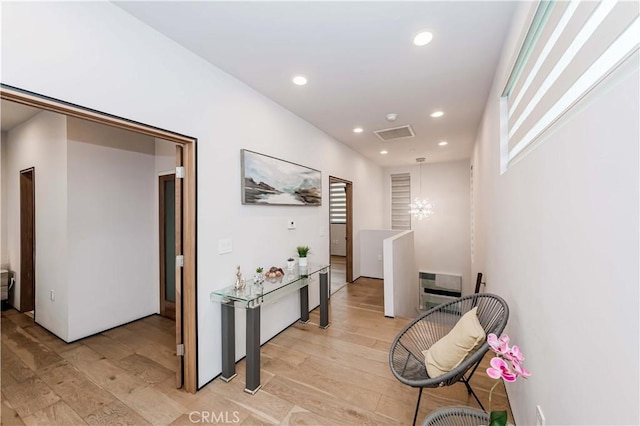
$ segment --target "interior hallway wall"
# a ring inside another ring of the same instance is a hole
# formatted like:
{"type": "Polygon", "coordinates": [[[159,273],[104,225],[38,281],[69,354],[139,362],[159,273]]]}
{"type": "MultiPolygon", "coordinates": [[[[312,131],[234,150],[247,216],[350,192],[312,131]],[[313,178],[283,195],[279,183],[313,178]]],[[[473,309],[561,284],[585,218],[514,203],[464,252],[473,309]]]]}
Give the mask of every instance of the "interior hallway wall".
{"type": "Polygon", "coordinates": [[[510,307],[510,318],[507,330],[514,344],[518,344],[526,356],[525,366],[532,372],[532,378],[507,386],[516,424],[536,424],[535,407],[540,404],[548,424],[582,425],[593,424],[638,424],[639,378],[639,222],[639,168],[640,112],[639,61],[637,52],[542,136],[536,146],[500,174],[500,138],[499,99],[526,27],[530,4],[523,3],[511,35],[507,41],[477,138],[474,154],[476,243],[473,270],[486,272],[487,291],[503,295],[510,307]]]}
{"type": "Polygon", "coordinates": [[[157,238],[158,228],[153,225],[157,210],[155,199],[155,141],[152,137],[74,118],[68,118],[67,132],[69,277],[69,339],[74,340],[157,312],[159,287],[155,278],[158,261],[157,238]]]}

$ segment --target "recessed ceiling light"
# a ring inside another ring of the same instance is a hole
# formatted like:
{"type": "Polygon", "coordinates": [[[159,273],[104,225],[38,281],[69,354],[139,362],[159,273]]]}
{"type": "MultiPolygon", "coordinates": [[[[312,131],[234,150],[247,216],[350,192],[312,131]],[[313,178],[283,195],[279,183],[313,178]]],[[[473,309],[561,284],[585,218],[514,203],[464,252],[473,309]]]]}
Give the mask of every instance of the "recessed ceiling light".
{"type": "Polygon", "coordinates": [[[353,132],[356,133],[361,133],[363,132],[363,128],[359,127],[357,127],[353,129],[353,132]]]}
{"type": "Polygon", "coordinates": [[[383,150],[379,152],[381,153],[380,154],[384,155],[388,154],[388,151],[387,150],[383,150]]]}
{"type": "Polygon", "coordinates": [[[448,145],[448,142],[446,141],[442,141],[437,145],[441,146],[445,146],[448,145]]]}
{"type": "Polygon", "coordinates": [[[444,112],[440,111],[436,111],[430,114],[430,116],[434,118],[438,118],[443,116],[444,114],[444,112]]]}
{"type": "Polygon", "coordinates": [[[419,33],[414,37],[413,42],[416,46],[423,46],[427,44],[432,41],[433,37],[432,33],[428,31],[424,31],[419,33]]]}
{"type": "Polygon", "coordinates": [[[296,76],[292,79],[293,83],[300,86],[308,84],[307,83],[307,78],[303,76],[299,75],[297,76],[296,76]]]}

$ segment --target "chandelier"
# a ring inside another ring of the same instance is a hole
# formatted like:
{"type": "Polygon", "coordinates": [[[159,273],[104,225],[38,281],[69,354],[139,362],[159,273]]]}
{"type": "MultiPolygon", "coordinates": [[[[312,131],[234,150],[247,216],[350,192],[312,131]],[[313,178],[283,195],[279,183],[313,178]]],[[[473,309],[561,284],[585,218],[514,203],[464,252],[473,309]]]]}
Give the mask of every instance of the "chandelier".
{"type": "Polygon", "coordinates": [[[416,163],[417,161],[420,165],[420,197],[416,197],[413,203],[409,204],[410,209],[409,212],[414,219],[420,220],[425,219],[429,219],[433,212],[433,207],[431,203],[428,198],[422,197],[422,164],[425,160],[424,156],[416,159],[416,163]]]}

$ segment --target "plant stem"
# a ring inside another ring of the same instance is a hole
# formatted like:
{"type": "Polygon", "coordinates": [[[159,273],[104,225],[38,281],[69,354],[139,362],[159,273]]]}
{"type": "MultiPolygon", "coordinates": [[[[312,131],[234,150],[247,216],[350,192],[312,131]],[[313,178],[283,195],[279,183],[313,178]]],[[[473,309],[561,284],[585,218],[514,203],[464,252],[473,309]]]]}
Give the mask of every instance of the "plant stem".
{"type": "Polygon", "coordinates": [[[493,412],[492,411],[492,394],[495,388],[500,382],[500,380],[497,380],[495,384],[492,387],[489,394],[489,413],[493,412]]]}

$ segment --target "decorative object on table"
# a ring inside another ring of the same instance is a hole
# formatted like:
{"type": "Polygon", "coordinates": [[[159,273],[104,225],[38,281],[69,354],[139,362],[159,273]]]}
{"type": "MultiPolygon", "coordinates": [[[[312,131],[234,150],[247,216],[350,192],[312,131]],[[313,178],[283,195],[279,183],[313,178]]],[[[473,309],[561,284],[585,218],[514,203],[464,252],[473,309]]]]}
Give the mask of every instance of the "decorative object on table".
{"type": "Polygon", "coordinates": [[[509,347],[510,337],[506,334],[502,334],[499,339],[493,332],[487,336],[487,342],[492,350],[496,355],[490,362],[490,366],[486,371],[488,376],[496,380],[489,393],[489,426],[505,426],[507,423],[507,411],[492,411],[492,394],[495,388],[501,382],[497,379],[501,379],[507,382],[515,382],[518,377],[527,378],[532,374],[521,365],[525,358],[523,354],[517,345],[509,347]]]}
{"type": "Polygon", "coordinates": [[[259,267],[256,269],[256,273],[253,278],[254,284],[261,284],[264,280],[263,270],[265,270],[261,267],[259,267]]]}
{"type": "Polygon", "coordinates": [[[268,279],[272,279],[271,280],[280,278],[285,275],[284,271],[281,268],[273,266],[265,273],[265,277],[268,279]]]}
{"type": "Polygon", "coordinates": [[[295,267],[295,262],[294,258],[291,258],[291,257],[287,259],[287,269],[289,270],[293,270],[295,267]]]}
{"type": "Polygon", "coordinates": [[[306,267],[307,265],[307,256],[310,252],[310,248],[307,246],[298,246],[296,249],[298,253],[299,257],[299,266],[302,267],[306,267]]]}
{"type": "Polygon", "coordinates": [[[413,203],[409,204],[410,209],[409,213],[413,216],[412,217],[418,220],[429,219],[433,213],[433,207],[429,199],[422,196],[422,165],[425,161],[425,157],[416,158],[416,160],[420,165],[420,196],[415,198],[413,203]]]}
{"type": "Polygon", "coordinates": [[[240,266],[238,264],[236,274],[236,280],[234,286],[236,290],[242,290],[244,289],[246,285],[245,281],[242,277],[242,274],[240,270],[240,266]]]}
{"type": "Polygon", "coordinates": [[[317,170],[273,157],[243,149],[241,153],[242,187],[242,204],[281,205],[320,206],[322,190],[321,183],[321,172],[317,170]]]}

